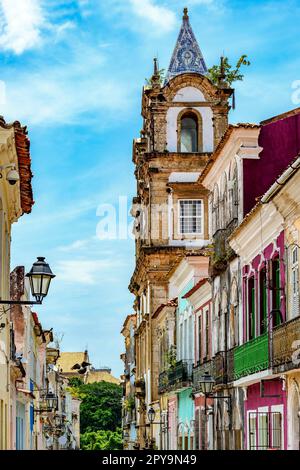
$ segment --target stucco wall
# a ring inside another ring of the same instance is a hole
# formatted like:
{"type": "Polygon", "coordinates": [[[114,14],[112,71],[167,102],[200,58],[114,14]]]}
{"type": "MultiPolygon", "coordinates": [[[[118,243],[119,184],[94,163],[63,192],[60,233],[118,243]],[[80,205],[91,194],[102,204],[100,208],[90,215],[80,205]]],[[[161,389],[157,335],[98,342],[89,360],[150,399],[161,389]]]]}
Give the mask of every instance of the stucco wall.
{"type": "Polygon", "coordinates": [[[244,160],[244,214],[248,213],[256,203],[256,198],[264,194],[289,164],[298,154],[300,150],[300,114],[298,114],[263,126],[260,133],[259,140],[259,146],[263,148],[260,154],[260,160],[244,160]]]}

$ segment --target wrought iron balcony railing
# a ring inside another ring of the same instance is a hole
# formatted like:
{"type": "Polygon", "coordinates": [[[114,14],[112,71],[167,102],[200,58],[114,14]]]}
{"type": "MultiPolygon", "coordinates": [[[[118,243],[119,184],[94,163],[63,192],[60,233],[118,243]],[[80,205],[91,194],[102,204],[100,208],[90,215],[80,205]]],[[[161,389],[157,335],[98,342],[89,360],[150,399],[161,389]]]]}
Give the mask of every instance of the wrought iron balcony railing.
{"type": "Polygon", "coordinates": [[[164,393],[169,390],[168,389],[169,384],[168,371],[165,371],[159,374],[159,379],[158,390],[160,394],[164,393]]]}
{"type": "Polygon", "coordinates": [[[224,352],[218,352],[213,359],[214,363],[215,376],[214,376],[216,383],[216,385],[220,385],[228,383],[227,382],[227,370],[226,357],[226,353],[224,352]]]}
{"type": "Polygon", "coordinates": [[[212,360],[208,360],[210,361],[205,362],[194,367],[193,372],[193,389],[196,391],[200,390],[199,389],[199,382],[201,377],[203,376],[208,372],[211,376],[215,377],[215,362],[212,360]]]}
{"type": "Polygon", "coordinates": [[[191,385],[192,379],[192,361],[188,360],[182,360],[178,361],[174,367],[170,367],[168,370],[163,372],[159,374],[159,393],[163,393],[167,391],[179,389],[187,387],[191,385]]]}
{"type": "Polygon", "coordinates": [[[237,380],[248,375],[259,372],[268,368],[269,364],[269,349],[268,334],[264,334],[238,347],[234,349],[234,379],[237,380]]]}
{"type": "Polygon", "coordinates": [[[227,365],[227,383],[230,383],[234,381],[234,349],[236,348],[233,348],[229,350],[228,349],[226,357],[227,365]]]}
{"type": "Polygon", "coordinates": [[[300,368],[299,353],[297,356],[297,349],[298,349],[296,341],[300,341],[300,316],[289,321],[274,328],[272,340],[272,366],[275,372],[282,372],[293,369],[300,368]]]}

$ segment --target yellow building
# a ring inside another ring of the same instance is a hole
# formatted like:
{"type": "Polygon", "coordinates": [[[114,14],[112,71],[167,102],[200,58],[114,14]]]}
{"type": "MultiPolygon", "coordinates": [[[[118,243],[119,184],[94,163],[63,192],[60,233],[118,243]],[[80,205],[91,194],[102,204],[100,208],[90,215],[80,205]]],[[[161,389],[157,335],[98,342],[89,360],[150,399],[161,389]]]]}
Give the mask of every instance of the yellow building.
{"type": "Polygon", "coordinates": [[[62,374],[68,378],[75,377],[81,378],[85,383],[87,374],[89,367],[89,365],[85,367],[85,364],[89,364],[89,358],[88,351],[86,350],[82,352],[61,352],[58,360],[57,365],[62,374]]]}
{"type": "MultiPolygon", "coordinates": [[[[30,146],[26,129],[17,122],[8,125],[0,116],[0,295],[2,299],[9,299],[10,293],[9,283],[10,275],[10,249],[12,224],[25,213],[30,213],[33,203],[31,181],[32,175],[30,165],[30,146]]],[[[3,304],[0,308],[0,449],[10,449],[10,424],[11,420],[10,411],[11,407],[9,390],[10,374],[9,368],[10,356],[10,341],[9,308],[3,304]]]]}
{"type": "Polygon", "coordinates": [[[91,365],[87,349],[86,351],[80,352],[61,352],[58,360],[57,365],[61,372],[65,377],[70,378],[76,377],[82,379],[84,383],[104,382],[113,383],[120,386],[121,380],[112,376],[111,371],[108,367],[104,367],[97,369],[91,366],[91,365]]]}
{"type": "Polygon", "coordinates": [[[111,369],[105,367],[97,369],[96,369],[92,367],[88,372],[87,376],[86,383],[104,382],[120,385],[121,381],[121,380],[115,377],[111,374],[111,369]]]}

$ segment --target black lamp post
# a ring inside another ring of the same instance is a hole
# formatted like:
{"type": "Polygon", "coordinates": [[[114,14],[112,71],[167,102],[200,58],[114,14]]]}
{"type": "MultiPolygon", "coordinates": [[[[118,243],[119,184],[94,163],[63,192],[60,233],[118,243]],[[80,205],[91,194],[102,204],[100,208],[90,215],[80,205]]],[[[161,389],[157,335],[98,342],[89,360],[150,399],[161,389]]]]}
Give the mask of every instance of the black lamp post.
{"type": "Polygon", "coordinates": [[[156,413],[153,407],[150,407],[148,411],[148,419],[151,425],[152,424],[154,423],[156,413]]]}
{"type": "Polygon", "coordinates": [[[45,400],[48,405],[48,409],[52,411],[56,411],[58,407],[58,397],[52,392],[50,392],[46,394],[45,400]]]}
{"type": "Polygon", "coordinates": [[[5,300],[0,300],[0,304],[13,305],[27,305],[42,304],[43,300],[47,295],[51,281],[55,276],[52,272],[48,263],[47,264],[44,257],[38,257],[36,262],[33,265],[30,271],[26,276],[29,279],[32,296],[37,300],[33,301],[27,301],[5,300]]]}
{"type": "Polygon", "coordinates": [[[42,399],[40,403],[41,403],[40,408],[34,409],[34,413],[40,413],[38,414],[44,413],[48,413],[52,412],[57,411],[58,403],[58,397],[51,392],[48,392],[42,399]]]}
{"type": "Polygon", "coordinates": [[[204,375],[200,377],[199,384],[199,388],[200,392],[204,395],[205,399],[205,422],[207,418],[207,398],[214,399],[227,399],[228,401],[228,410],[231,414],[231,396],[225,396],[213,395],[213,391],[216,384],[214,377],[213,377],[209,374],[210,373],[206,371],[204,375]]]}
{"type": "Polygon", "coordinates": [[[209,396],[211,394],[216,383],[215,379],[207,372],[206,372],[204,376],[200,377],[199,384],[200,392],[204,394],[205,396],[209,396]]]}

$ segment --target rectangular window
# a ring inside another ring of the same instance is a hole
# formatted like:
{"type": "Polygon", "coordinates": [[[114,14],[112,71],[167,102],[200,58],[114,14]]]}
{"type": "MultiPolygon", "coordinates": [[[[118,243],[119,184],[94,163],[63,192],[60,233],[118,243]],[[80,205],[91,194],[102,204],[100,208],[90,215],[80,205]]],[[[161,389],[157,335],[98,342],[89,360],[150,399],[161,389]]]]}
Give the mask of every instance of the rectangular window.
{"type": "Polygon", "coordinates": [[[198,359],[200,363],[202,359],[202,321],[201,314],[198,318],[198,359]]]}
{"type": "Polygon", "coordinates": [[[249,340],[253,339],[256,335],[256,330],[255,317],[256,313],[255,302],[256,298],[255,285],[255,281],[254,277],[251,277],[248,281],[248,340],[249,340]]]}
{"type": "Polygon", "coordinates": [[[260,306],[260,334],[263,335],[267,330],[267,303],[268,305],[267,298],[267,287],[266,274],[266,270],[267,269],[263,268],[260,273],[260,296],[259,300],[260,306]]]}
{"type": "Polygon", "coordinates": [[[281,322],[281,291],[280,268],[280,263],[279,258],[275,258],[272,262],[272,308],[274,313],[273,314],[273,327],[278,326],[281,322]]]}
{"type": "Polygon", "coordinates": [[[209,310],[206,310],[205,315],[205,356],[208,360],[209,354],[209,310]]]}
{"type": "Polygon", "coordinates": [[[180,230],[180,234],[203,234],[203,200],[180,200],[179,203],[180,209],[179,216],[180,230]]]}
{"type": "Polygon", "coordinates": [[[260,412],[262,413],[258,413],[258,449],[260,450],[264,450],[268,448],[269,446],[269,425],[268,414],[266,413],[260,412]]]}
{"type": "Polygon", "coordinates": [[[298,251],[298,247],[295,247],[292,251],[292,257],[291,255],[292,260],[291,267],[291,275],[292,295],[292,318],[297,317],[299,314],[299,272],[298,251]]]}
{"type": "Polygon", "coordinates": [[[279,450],[282,446],[282,416],[280,412],[250,412],[249,415],[249,450],[262,450],[275,449],[279,450]]]}

